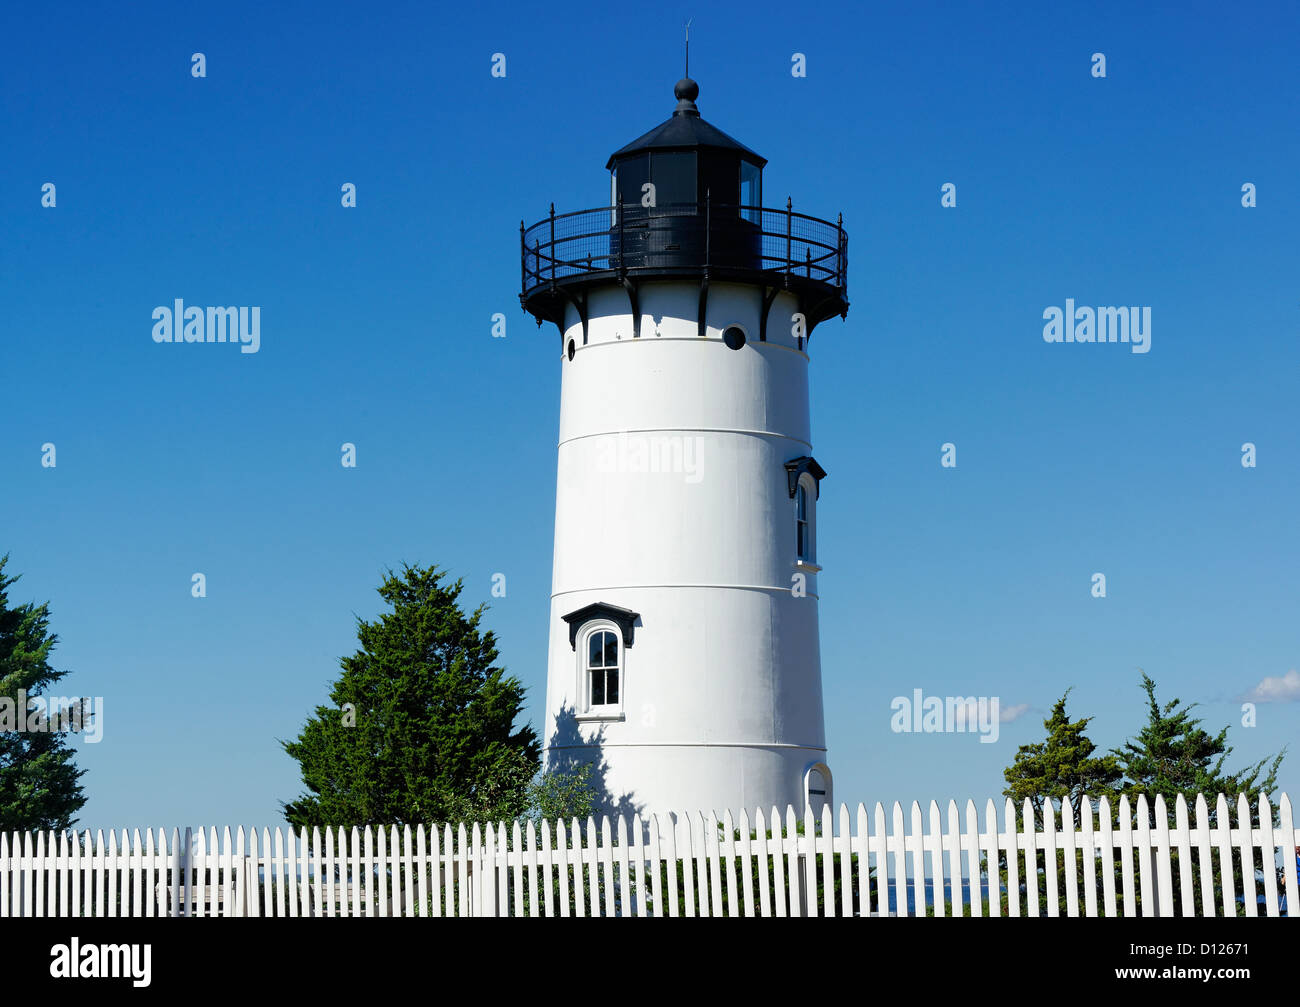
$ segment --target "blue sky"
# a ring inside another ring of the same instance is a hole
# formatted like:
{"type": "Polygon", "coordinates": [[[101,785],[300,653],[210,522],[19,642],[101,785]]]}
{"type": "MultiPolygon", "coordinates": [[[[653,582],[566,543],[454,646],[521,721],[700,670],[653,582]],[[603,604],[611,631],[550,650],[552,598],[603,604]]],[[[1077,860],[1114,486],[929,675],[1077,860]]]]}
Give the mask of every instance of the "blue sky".
{"type": "Polygon", "coordinates": [[[1293,745],[1281,782],[1300,794],[1300,702],[1260,704],[1256,728],[1240,727],[1242,695],[1300,665],[1298,271],[1296,11],[1292,4],[1045,10],[1032,4],[971,7],[733,4],[675,11],[601,5],[278,5],[144,5],[11,9],[0,50],[0,290],[4,407],[0,425],[0,550],[22,576],[14,600],[50,600],[68,692],[105,697],[104,741],[80,747],[90,827],[274,822],[301,782],[276,740],[294,736],[355,646],[354,615],[374,616],[384,567],[436,562],[465,580],[467,601],[489,600],[504,664],[527,684],[537,726],[544,694],[559,391],[557,336],[518,311],[518,222],[607,199],[606,156],[668,116],[681,63],[681,23],[693,15],[692,66],[703,116],[766,156],[765,200],[833,219],[841,210],[850,236],[849,319],[820,326],[811,344],[815,454],[829,472],[818,512],[823,676],[837,800],[996,797],[1004,768],[1066,687],[1100,746],[1115,746],[1141,726],[1140,668],[1230,733],[1238,764],[1293,745]],[[973,735],[892,734],[890,701],[919,687],[928,695],[988,695],[1029,709],[986,745],[973,735]],[[150,312],[173,301],[261,306],[261,350],[154,344],[150,312]],[[1065,303],[1152,307],[1152,349],[1043,342],[1043,310],[1065,303]],[[340,467],[342,442],[358,445],[357,469],[340,467]],[[490,338],[492,313],[507,313],[508,337],[490,338]],[[494,572],[507,574],[507,598],[489,599],[494,572]],[[939,466],[942,443],[957,444],[957,468],[939,466]],[[190,77],[191,53],[207,56],[207,78],[190,77]],[[357,185],[357,208],[340,207],[342,183],[357,185]],[[957,208],[939,206],[944,182],[957,185],[957,208]],[[57,469],[40,466],[43,443],[57,445],[57,469]],[[1091,597],[1092,573],[1106,573],[1107,598],[1091,597]],[[189,594],[194,571],[207,576],[207,598],[189,594]],[[57,184],[57,207],[40,206],[43,183],[57,184]],[[1257,444],[1257,468],[1240,465],[1245,441],[1257,444]],[[792,53],[806,54],[807,77],[790,75],[792,53]],[[1092,53],[1106,54],[1107,77],[1091,76],[1092,53]],[[490,75],[494,52],[506,54],[507,77],[490,75]],[[1257,186],[1257,207],[1240,205],[1245,182],[1257,186]]]}

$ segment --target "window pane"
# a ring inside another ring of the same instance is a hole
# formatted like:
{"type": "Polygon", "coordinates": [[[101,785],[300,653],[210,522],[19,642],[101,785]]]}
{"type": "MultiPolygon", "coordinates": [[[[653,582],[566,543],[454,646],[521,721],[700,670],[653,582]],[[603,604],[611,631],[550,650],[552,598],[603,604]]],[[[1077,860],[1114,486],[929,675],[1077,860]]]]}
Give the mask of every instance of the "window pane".
{"type": "Polygon", "coordinates": [[[590,702],[592,706],[598,706],[605,705],[605,685],[604,672],[601,670],[595,670],[590,673],[591,685],[591,698],[590,702]]]}
{"type": "Polygon", "coordinates": [[[617,704],[619,701],[619,674],[616,668],[608,671],[606,676],[607,690],[606,688],[607,702],[611,704],[617,704]]]}
{"type": "MultiPolygon", "coordinates": [[[[761,205],[761,169],[749,162],[742,160],[740,164],[740,192],[742,205],[756,207],[761,205]]],[[[755,211],[742,211],[744,217],[755,223],[759,223],[759,212],[755,211]]]]}
{"type": "Polygon", "coordinates": [[[615,171],[620,202],[639,208],[642,197],[642,184],[649,180],[649,158],[648,154],[621,161],[615,171]]]}
{"type": "Polygon", "coordinates": [[[662,208],[677,204],[689,204],[693,211],[696,201],[696,161],[694,153],[674,152],[651,152],[650,181],[655,184],[656,206],[662,208]]]}
{"type": "Polygon", "coordinates": [[[800,558],[806,558],[806,524],[802,521],[797,521],[797,556],[800,558]]]}
{"type": "Polygon", "coordinates": [[[590,635],[588,639],[588,668],[602,667],[602,659],[603,647],[602,638],[604,634],[597,632],[590,635]]]}
{"type": "Polygon", "coordinates": [[[608,668],[616,668],[618,664],[618,640],[614,633],[603,633],[604,641],[604,666],[608,668]]]}

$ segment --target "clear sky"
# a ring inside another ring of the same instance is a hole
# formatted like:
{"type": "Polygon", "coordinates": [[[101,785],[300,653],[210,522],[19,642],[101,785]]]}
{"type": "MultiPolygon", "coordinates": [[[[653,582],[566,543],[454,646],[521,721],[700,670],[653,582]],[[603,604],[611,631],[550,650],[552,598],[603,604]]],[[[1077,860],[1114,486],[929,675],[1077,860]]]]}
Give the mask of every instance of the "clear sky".
{"type": "Polygon", "coordinates": [[[1138,669],[1230,731],[1236,765],[1293,745],[1281,781],[1300,797],[1300,685],[1283,678],[1300,664],[1300,402],[1296,5],[906,5],[741,3],[675,8],[601,4],[243,4],[11,6],[0,44],[0,388],[0,553],[10,551],[14,600],[50,600],[67,692],[104,697],[104,740],[79,746],[89,827],[275,822],[301,781],[276,739],[294,737],[356,645],[354,615],[374,616],[381,571],[404,561],[440,564],[465,581],[468,602],[488,601],[506,667],[525,682],[538,728],[544,696],[559,388],[558,336],[519,312],[518,223],[607,200],[606,156],[671,114],[685,18],[694,16],[690,61],[704,117],[767,157],[765,201],[844,222],[850,234],[849,317],[819,327],[811,343],[815,455],[827,470],[819,515],[822,656],[828,739],[838,801],[982,799],[1002,791],[1002,771],[1065,689],[1101,747],[1121,744],[1144,720],[1138,669]],[[261,306],[261,350],[153,343],[151,311],[180,297],[188,304],[261,306]],[[892,698],[989,695],[1024,711],[986,745],[974,735],[892,733],[892,698]],[[1151,307],[1151,347],[1045,343],[1043,312],[1066,302],[1151,307]],[[1259,704],[1256,727],[1240,726],[1242,698],[1269,678],[1289,701],[1259,704]],[[507,338],[490,337],[493,313],[507,314],[507,338]],[[357,445],[357,468],[340,466],[342,443],[357,445]],[[192,573],[206,575],[207,598],[191,598],[192,573]],[[957,468],[939,465],[943,443],[956,444],[957,468]],[[489,598],[496,572],[507,575],[507,597],[489,598]],[[206,78],[191,77],[192,53],[206,55],[206,78]],[[1243,442],[1256,444],[1257,467],[1242,467],[1243,442]],[[346,182],[357,185],[357,207],[339,205],[346,182]],[[56,444],[57,467],[42,467],[42,444],[56,444]],[[41,207],[43,183],[56,184],[56,207],[41,207]],[[491,76],[493,53],[506,55],[506,77],[491,76]]]}

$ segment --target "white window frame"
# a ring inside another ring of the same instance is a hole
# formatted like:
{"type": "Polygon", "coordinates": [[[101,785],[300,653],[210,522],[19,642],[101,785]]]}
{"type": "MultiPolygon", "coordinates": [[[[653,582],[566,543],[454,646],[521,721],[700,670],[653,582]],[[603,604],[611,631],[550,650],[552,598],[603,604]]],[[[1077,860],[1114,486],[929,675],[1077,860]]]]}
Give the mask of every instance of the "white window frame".
{"type": "Polygon", "coordinates": [[[580,700],[578,719],[603,720],[618,720],[623,718],[626,689],[626,659],[627,648],[620,627],[610,620],[595,620],[583,627],[578,635],[576,651],[578,680],[577,693],[580,700]],[[618,677],[618,702],[592,705],[591,677],[588,665],[589,644],[591,636],[599,632],[609,632],[615,637],[618,653],[617,671],[618,677]]]}

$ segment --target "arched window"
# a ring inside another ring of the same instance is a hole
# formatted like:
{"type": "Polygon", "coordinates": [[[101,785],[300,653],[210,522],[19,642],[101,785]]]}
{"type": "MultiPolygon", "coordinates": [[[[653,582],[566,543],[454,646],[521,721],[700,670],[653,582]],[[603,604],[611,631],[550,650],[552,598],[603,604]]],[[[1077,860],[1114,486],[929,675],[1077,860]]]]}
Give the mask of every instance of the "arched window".
{"type": "Polygon", "coordinates": [[[803,474],[796,485],[795,502],[796,559],[808,563],[816,563],[815,537],[815,505],[817,493],[816,481],[810,474],[803,474]]]}
{"type": "Polygon", "coordinates": [[[820,481],[827,473],[815,460],[806,455],[786,462],[784,466],[787,474],[789,495],[793,504],[795,557],[796,562],[816,566],[816,503],[819,496],[820,481]]]}
{"type": "Polygon", "coordinates": [[[576,683],[574,705],[578,708],[578,719],[603,720],[622,720],[624,715],[624,698],[626,691],[626,652],[633,644],[636,624],[640,618],[637,612],[598,600],[561,616],[568,625],[569,642],[576,653],[576,683]]]}
{"type": "Polygon", "coordinates": [[[594,713],[611,712],[621,709],[623,652],[618,628],[608,624],[597,624],[586,633],[580,653],[582,658],[584,701],[585,711],[594,713]]]}

